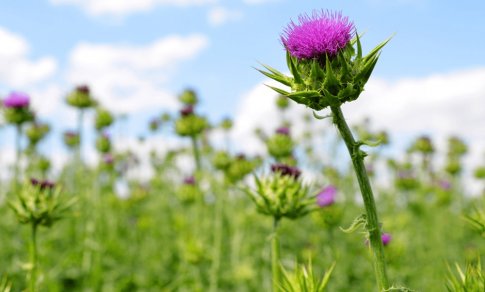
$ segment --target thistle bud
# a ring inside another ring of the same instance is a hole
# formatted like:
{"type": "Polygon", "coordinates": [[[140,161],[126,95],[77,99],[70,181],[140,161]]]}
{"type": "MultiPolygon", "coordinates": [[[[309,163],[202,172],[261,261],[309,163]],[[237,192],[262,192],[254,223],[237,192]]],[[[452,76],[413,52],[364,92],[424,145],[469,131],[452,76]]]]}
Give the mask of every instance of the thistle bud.
{"type": "Polygon", "coordinates": [[[194,90],[190,89],[186,89],[188,90],[185,90],[180,94],[179,99],[183,104],[188,105],[195,105],[198,103],[198,99],[196,94],[194,90]]]}
{"type": "Polygon", "coordinates": [[[195,136],[201,134],[204,130],[208,128],[209,124],[205,118],[198,115],[194,114],[192,106],[188,106],[181,111],[181,117],[175,121],[175,131],[181,136],[195,136]]]}
{"type": "Polygon", "coordinates": [[[286,127],[281,127],[276,130],[276,134],[272,136],[266,141],[267,149],[270,155],[274,157],[276,160],[280,160],[284,158],[290,157],[293,151],[294,147],[294,143],[289,133],[289,129],[286,127]]]}
{"type": "Polygon", "coordinates": [[[22,189],[13,200],[9,201],[9,205],[15,213],[19,223],[46,226],[50,226],[55,222],[63,218],[66,212],[71,206],[75,202],[74,198],[67,200],[61,194],[61,190],[53,182],[45,180],[43,181],[35,179],[31,179],[31,182],[23,187],[22,189]]]}
{"type": "Polygon", "coordinates": [[[99,107],[96,111],[95,122],[95,129],[99,131],[105,128],[110,126],[113,123],[114,119],[112,114],[107,110],[100,108],[99,107]]]}
{"type": "Polygon", "coordinates": [[[34,122],[31,126],[26,129],[26,135],[29,141],[29,144],[33,146],[37,145],[39,141],[40,141],[45,138],[45,137],[50,131],[50,126],[47,124],[42,123],[34,122]]]}
{"type": "Polygon", "coordinates": [[[78,147],[80,143],[80,138],[78,133],[73,131],[65,131],[63,135],[65,145],[69,148],[72,149],[78,147]]]}
{"type": "Polygon", "coordinates": [[[309,196],[308,188],[299,178],[300,172],[297,168],[280,164],[272,166],[272,174],[266,177],[259,179],[255,176],[256,190],[246,189],[245,191],[256,205],[258,212],[263,214],[272,216],[278,220],[285,217],[291,219],[295,219],[303,216],[315,209],[315,196],[309,196]]]}
{"type": "Polygon", "coordinates": [[[108,134],[104,133],[100,135],[99,135],[96,141],[96,147],[98,151],[102,153],[106,153],[110,152],[111,148],[111,141],[108,134]]]}
{"type": "Polygon", "coordinates": [[[72,92],[68,94],[66,98],[66,102],[70,105],[77,108],[83,109],[92,107],[96,105],[96,102],[91,95],[91,91],[87,85],[82,85],[77,87],[72,91],[72,92]]]}

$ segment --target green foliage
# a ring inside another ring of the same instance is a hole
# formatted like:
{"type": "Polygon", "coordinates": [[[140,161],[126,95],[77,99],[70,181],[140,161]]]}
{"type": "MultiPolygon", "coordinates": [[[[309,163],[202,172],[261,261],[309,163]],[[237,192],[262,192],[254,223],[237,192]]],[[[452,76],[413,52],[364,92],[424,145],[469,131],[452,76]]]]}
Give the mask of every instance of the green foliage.
{"type": "Polygon", "coordinates": [[[482,270],[483,268],[480,261],[479,259],[476,263],[468,263],[464,272],[459,265],[455,263],[455,272],[449,266],[448,282],[446,286],[448,291],[453,292],[464,292],[485,291],[485,271],[482,270]]]}
{"type": "Polygon", "coordinates": [[[306,268],[304,265],[297,266],[296,271],[291,274],[282,267],[283,275],[283,281],[282,285],[281,290],[285,292],[320,292],[327,291],[327,286],[335,266],[335,261],[331,266],[325,273],[323,277],[319,278],[314,274],[312,265],[311,266],[311,261],[306,268]]]}

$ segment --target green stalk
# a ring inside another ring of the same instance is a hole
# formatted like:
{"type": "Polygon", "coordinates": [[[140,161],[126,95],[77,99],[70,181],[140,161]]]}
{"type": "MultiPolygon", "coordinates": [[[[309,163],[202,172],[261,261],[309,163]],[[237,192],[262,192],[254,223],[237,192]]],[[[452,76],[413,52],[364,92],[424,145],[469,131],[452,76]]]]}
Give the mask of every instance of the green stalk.
{"type": "Polygon", "coordinates": [[[213,258],[211,267],[210,278],[210,292],[218,291],[219,273],[221,258],[222,241],[223,229],[223,220],[224,194],[218,194],[218,197],[216,199],[215,213],[214,222],[214,233],[213,258]]]}
{"type": "Polygon", "coordinates": [[[38,291],[36,290],[37,272],[37,239],[36,241],[37,233],[37,225],[36,223],[32,223],[31,227],[31,239],[29,251],[30,251],[30,261],[31,267],[29,279],[29,283],[30,291],[33,292],[38,291]]]}
{"type": "Polygon", "coordinates": [[[346,145],[349,152],[358,181],[365,207],[367,216],[367,229],[369,233],[369,237],[370,245],[373,257],[374,267],[379,291],[382,291],[390,287],[386,271],[385,258],[376,206],[371,186],[364,163],[364,154],[359,150],[359,145],[355,140],[346,122],[340,107],[330,107],[333,114],[333,122],[336,126],[346,145]]]}
{"type": "Polygon", "coordinates": [[[77,156],[76,158],[78,163],[80,164],[82,160],[82,137],[83,123],[84,111],[83,109],[79,109],[78,116],[78,127],[79,143],[76,154],[77,156]]]}
{"type": "Polygon", "coordinates": [[[18,189],[20,171],[21,150],[21,145],[22,125],[20,124],[16,124],[16,135],[15,139],[16,159],[14,171],[14,184],[15,190],[17,193],[18,189]]]}
{"type": "Polygon", "coordinates": [[[280,263],[280,249],[277,230],[279,221],[279,218],[274,217],[273,229],[273,233],[271,237],[271,248],[272,270],[272,291],[275,292],[279,291],[279,288],[281,284],[281,279],[280,281],[281,276],[280,263]]]}
{"type": "Polygon", "coordinates": [[[194,158],[196,167],[196,170],[198,171],[202,170],[201,169],[200,153],[199,150],[197,140],[195,135],[192,135],[191,138],[192,145],[194,158]]]}

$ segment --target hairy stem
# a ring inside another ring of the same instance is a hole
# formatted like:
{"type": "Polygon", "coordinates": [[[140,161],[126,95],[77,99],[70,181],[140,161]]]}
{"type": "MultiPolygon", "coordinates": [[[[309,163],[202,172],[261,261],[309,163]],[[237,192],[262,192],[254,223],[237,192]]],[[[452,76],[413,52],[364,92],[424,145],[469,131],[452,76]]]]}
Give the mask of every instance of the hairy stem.
{"type": "Polygon", "coordinates": [[[219,273],[221,259],[223,230],[223,221],[224,199],[224,194],[219,193],[216,199],[215,207],[214,224],[214,235],[213,256],[210,275],[210,292],[218,291],[219,273]]]}
{"type": "Polygon", "coordinates": [[[193,152],[196,168],[197,171],[199,171],[201,170],[201,166],[200,155],[197,140],[196,136],[191,136],[191,140],[192,144],[193,152]]]}
{"type": "Polygon", "coordinates": [[[37,273],[37,225],[36,223],[32,223],[31,228],[31,238],[29,250],[30,254],[30,262],[31,266],[29,278],[29,287],[31,292],[33,292],[37,291],[36,289],[37,273]]]}
{"type": "Polygon", "coordinates": [[[278,235],[277,231],[279,220],[280,219],[275,217],[274,219],[273,228],[273,232],[271,238],[271,248],[272,270],[272,291],[275,292],[279,291],[279,287],[281,283],[280,278],[281,278],[280,261],[280,249],[278,235]]]}
{"type": "Polygon", "coordinates": [[[374,267],[379,291],[389,288],[389,283],[386,271],[386,268],[384,252],[375,201],[370,183],[364,163],[364,155],[359,148],[359,144],[355,140],[346,122],[340,107],[330,107],[333,114],[333,122],[336,126],[346,145],[352,160],[353,165],[357,178],[365,207],[367,216],[367,229],[369,233],[369,237],[370,245],[373,257],[374,267]]]}

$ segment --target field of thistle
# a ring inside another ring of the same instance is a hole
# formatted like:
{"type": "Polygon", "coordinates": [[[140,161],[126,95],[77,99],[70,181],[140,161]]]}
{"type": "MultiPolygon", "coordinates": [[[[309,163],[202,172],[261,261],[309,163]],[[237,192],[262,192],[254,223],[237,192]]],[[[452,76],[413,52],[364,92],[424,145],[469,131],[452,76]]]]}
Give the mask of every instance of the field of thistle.
{"type": "Polygon", "coordinates": [[[0,292],[19,291],[485,291],[485,165],[466,172],[463,161],[469,148],[460,137],[449,137],[446,151],[438,151],[434,141],[428,136],[416,136],[405,153],[391,155],[382,150],[392,146],[388,132],[371,130],[369,122],[347,126],[340,105],[357,99],[370,75],[387,40],[364,56],[352,24],[339,14],[323,12],[300,18],[300,23],[289,25],[282,38],[287,51],[289,77],[265,64],[260,72],[286,86],[288,90],[273,88],[280,94],[275,105],[280,112],[280,126],[271,132],[254,129],[254,134],[266,145],[266,156],[251,156],[211,142],[211,133],[218,131],[225,134],[230,146],[231,118],[215,122],[197,111],[200,99],[195,90],[187,89],[179,94],[180,112],[162,113],[147,125],[154,136],[162,133],[174,136],[188,146],[162,151],[155,149],[150,153],[149,166],[140,164],[141,157],[137,150],[119,151],[106,133],[118,120],[96,100],[87,85],[76,86],[65,99],[78,113],[78,130],[63,132],[62,139],[72,155],[59,171],[53,173],[50,159],[37,149],[51,130],[31,108],[28,93],[14,92],[2,98],[2,118],[16,130],[16,161],[9,168],[8,179],[0,182],[0,292]],[[296,102],[309,107],[308,115],[300,117],[306,129],[321,129],[317,131],[295,131],[285,112],[296,102]],[[95,144],[99,158],[95,166],[84,163],[83,132],[97,132],[95,144]],[[482,186],[482,195],[472,196],[466,185],[472,181],[482,186]],[[94,113],[93,129],[86,129],[88,112],[94,113]],[[134,175],[148,167],[153,171],[149,178],[134,175]],[[327,118],[311,111],[330,109],[327,118]],[[331,31],[320,38],[308,39],[324,30],[331,31]]]}

